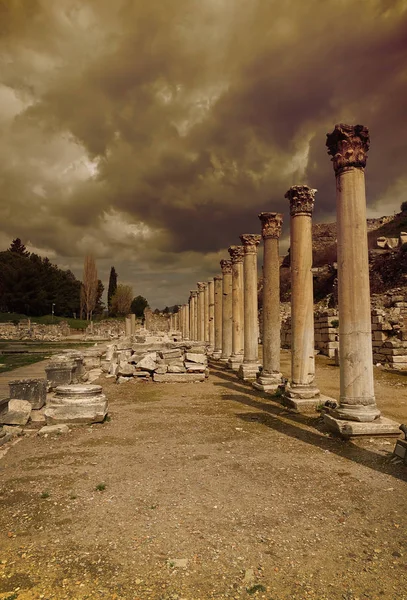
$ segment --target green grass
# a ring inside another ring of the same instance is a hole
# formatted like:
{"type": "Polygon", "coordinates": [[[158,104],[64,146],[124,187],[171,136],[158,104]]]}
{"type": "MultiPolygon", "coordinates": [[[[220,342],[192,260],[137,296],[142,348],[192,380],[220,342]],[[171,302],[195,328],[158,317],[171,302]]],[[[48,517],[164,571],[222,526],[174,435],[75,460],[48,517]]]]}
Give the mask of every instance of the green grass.
{"type": "Polygon", "coordinates": [[[42,499],[46,499],[50,497],[50,493],[47,491],[43,491],[40,496],[42,499]]]}
{"type": "Polygon", "coordinates": [[[87,325],[89,324],[86,320],[69,318],[49,315],[46,315],[38,317],[28,317],[27,315],[16,313],[0,313],[0,323],[9,322],[17,323],[20,321],[30,319],[32,323],[44,324],[45,325],[56,324],[60,323],[64,321],[68,323],[71,328],[81,330],[86,329],[87,325]]]}
{"type": "Polygon", "coordinates": [[[102,482],[97,485],[95,489],[98,491],[104,491],[106,488],[106,484],[102,482]]]}
{"type": "Polygon", "coordinates": [[[26,353],[24,354],[6,354],[0,355],[0,373],[11,371],[17,368],[29,365],[46,359],[50,355],[41,353],[31,354],[26,353]]]}

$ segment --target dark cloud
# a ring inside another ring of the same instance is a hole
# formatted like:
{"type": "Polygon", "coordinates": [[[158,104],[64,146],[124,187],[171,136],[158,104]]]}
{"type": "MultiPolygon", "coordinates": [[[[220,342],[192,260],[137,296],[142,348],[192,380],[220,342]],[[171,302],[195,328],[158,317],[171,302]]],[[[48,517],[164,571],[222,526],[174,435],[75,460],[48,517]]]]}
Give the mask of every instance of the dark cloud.
{"type": "Polygon", "coordinates": [[[304,182],[318,189],[314,219],[333,220],[335,208],[334,172],[325,148],[325,136],[337,122],[362,123],[370,127],[372,143],[366,172],[369,211],[389,214],[398,208],[406,186],[406,127],[407,2],[403,0],[327,1],[275,0],[176,0],[166,3],[99,0],[63,0],[59,2],[0,0],[0,123],[3,129],[0,144],[0,240],[19,236],[79,273],[84,252],[94,251],[104,279],[113,263],[122,279],[157,304],[171,304],[185,299],[195,282],[219,272],[218,261],[242,232],[259,232],[258,212],[271,209],[285,213],[284,247],[287,243],[288,207],[284,194],[290,185],[304,182]]]}

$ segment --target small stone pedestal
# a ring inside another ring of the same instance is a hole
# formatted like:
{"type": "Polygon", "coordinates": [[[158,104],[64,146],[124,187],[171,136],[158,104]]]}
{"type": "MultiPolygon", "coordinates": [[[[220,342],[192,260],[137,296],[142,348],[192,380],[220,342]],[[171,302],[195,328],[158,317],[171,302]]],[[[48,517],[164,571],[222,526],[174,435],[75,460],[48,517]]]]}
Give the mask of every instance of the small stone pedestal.
{"type": "Polygon", "coordinates": [[[345,438],[364,436],[373,437],[371,436],[391,437],[400,435],[399,424],[385,417],[381,417],[369,422],[364,422],[347,420],[336,418],[332,415],[336,412],[332,409],[329,414],[327,412],[324,416],[324,422],[329,430],[340,435],[345,438]]]}
{"type": "Polygon", "coordinates": [[[50,385],[51,389],[55,389],[58,385],[69,385],[74,381],[76,372],[76,364],[74,361],[67,359],[64,360],[52,361],[45,370],[47,379],[50,385]]]}
{"type": "Polygon", "coordinates": [[[40,409],[45,405],[47,390],[47,379],[21,379],[19,380],[13,380],[9,382],[9,395],[11,399],[25,400],[30,402],[32,409],[40,409]]]}
{"type": "Polygon", "coordinates": [[[89,423],[102,422],[107,414],[108,403],[106,397],[102,392],[102,387],[98,385],[67,385],[67,386],[57,386],[55,393],[50,399],[45,410],[45,414],[47,425],[52,425],[62,423],[89,423]]]}

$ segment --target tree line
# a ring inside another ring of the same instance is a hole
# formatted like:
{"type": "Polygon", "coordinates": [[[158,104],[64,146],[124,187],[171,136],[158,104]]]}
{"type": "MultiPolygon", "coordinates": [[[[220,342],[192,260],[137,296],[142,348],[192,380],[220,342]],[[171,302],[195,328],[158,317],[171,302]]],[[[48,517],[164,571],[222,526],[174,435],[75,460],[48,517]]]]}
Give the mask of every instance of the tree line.
{"type": "MultiPolygon", "coordinates": [[[[82,282],[76,278],[72,271],[61,269],[47,258],[29,252],[19,238],[15,238],[7,250],[0,253],[0,312],[20,313],[29,316],[43,316],[51,313],[59,316],[83,318],[89,320],[104,313],[105,307],[102,301],[104,286],[98,276],[94,258],[90,255],[85,256],[82,282]]],[[[133,297],[132,287],[117,283],[117,272],[113,266],[110,273],[108,292],[108,312],[111,317],[122,316],[133,312],[141,318],[148,303],[143,296],[133,297]]]]}

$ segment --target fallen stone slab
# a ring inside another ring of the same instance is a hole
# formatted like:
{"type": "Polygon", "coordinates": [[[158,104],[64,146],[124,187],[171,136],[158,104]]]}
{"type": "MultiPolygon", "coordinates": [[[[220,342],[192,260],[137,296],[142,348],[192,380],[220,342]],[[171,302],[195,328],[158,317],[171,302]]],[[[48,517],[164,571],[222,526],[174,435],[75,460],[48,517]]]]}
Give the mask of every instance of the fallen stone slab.
{"type": "Polygon", "coordinates": [[[78,385],[60,386],[56,388],[55,394],[49,400],[45,412],[47,425],[51,425],[63,423],[89,423],[102,422],[107,414],[108,403],[106,397],[102,392],[102,387],[99,385],[78,385]]]}
{"type": "Polygon", "coordinates": [[[205,372],[206,368],[205,364],[189,363],[186,362],[185,365],[187,372],[205,372]]]}
{"type": "Polygon", "coordinates": [[[187,361],[191,362],[196,363],[206,364],[207,360],[205,354],[197,353],[187,352],[185,357],[187,361]]]}
{"type": "Polygon", "coordinates": [[[161,350],[159,353],[161,357],[161,358],[168,359],[177,358],[181,358],[182,354],[181,349],[177,348],[173,349],[165,350],[161,350]]]}
{"type": "Polygon", "coordinates": [[[141,360],[136,363],[136,367],[140,369],[151,371],[155,370],[157,365],[156,362],[157,355],[155,351],[154,353],[149,353],[142,358],[141,360]]]}
{"type": "Polygon", "coordinates": [[[167,373],[168,369],[168,365],[164,364],[163,364],[156,366],[155,373],[158,374],[163,374],[167,373]]]}
{"type": "Polygon", "coordinates": [[[127,383],[133,379],[133,377],[119,376],[116,381],[116,383],[120,384],[127,383]]]}
{"type": "Polygon", "coordinates": [[[181,365],[170,365],[169,364],[167,373],[185,373],[186,371],[186,369],[184,365],[183,364],[181,365]]]}
{"type": "Polygon", "coordinates": [[[39,410],[32,410],[30,416],[30,421],[33,423],[39,424],[46,423],[45,412],[45,408],[43,408],[39,410]]]}
{"type": "Polygon", "coordinates": [[[6,443],[12,439],[12,434],[6,432],[2,426],[0,426],[0,446],[4,445],[6,443]]]}
{"type": "Polygon", "coordinates": [[[25,379],[21,379],[9,381],[9,394],[10,398],[29,401],[33,409],[40,409],[45,405],[47,389],[47,379],[31,379],[27,378],[25,379]]]}
{"type": "Polygon", "coordinates": [[[4,425],[3,428],[3,432],[5,432],[5,434],[10,434],[14,437],[22,435],[24,432],[23,428],[19,426],[13,425],[4,425]]]}
{"type": "Polygon", "coordinates": [[[149,378],[151,375],[150,371],[146,371],[140,370],[141,371],[136,370],[134,373],[134,377],[138,377],[143,378],[141,377],[149,378]]]}
{"type": "Polygon", "coordinates": [[[201,382],[205,380],[205,373],[170,373],[162,374],[154,373],[153,377],[153,381],[159,383],[188,383],[201,382]]]}
{"type": "Polygon", "coordinates": [[[135,371],[135,370],[134,366],[127,363],[120,363],[118,367],[117,373],[119,376],[123,376],[130,377],[134,375],[135,371]]]}
{"type": "Polygon", "coordinates": [[[38,435],[57,434],[64,434],[70,432],[69,427],[65,424],[59,424],[55,425],[50,425],[42,427],[38,432],[38,435]]]}
{"type": "Polygon", "coordinates": [[[10,399],[7,406],[1,410],[0,415],[0,424],[7,425],[26,425],[30,417],[31,410],[32,408],[30,402],[24,400],[14,399],[10,399]]]}

